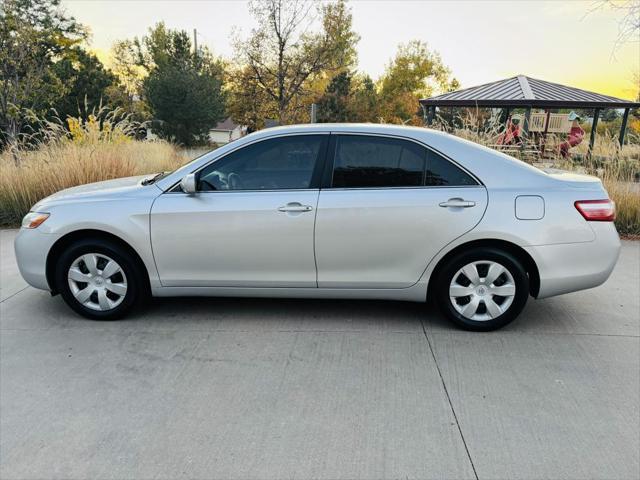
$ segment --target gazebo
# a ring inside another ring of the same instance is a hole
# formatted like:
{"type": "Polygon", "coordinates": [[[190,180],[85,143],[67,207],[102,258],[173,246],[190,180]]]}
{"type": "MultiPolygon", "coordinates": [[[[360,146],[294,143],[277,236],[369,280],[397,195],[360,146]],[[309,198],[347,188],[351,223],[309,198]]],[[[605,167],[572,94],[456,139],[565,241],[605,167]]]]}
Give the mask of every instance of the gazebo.
{"type": "Polygon", "coordinates": [[[639,103],[528,77],[523,75],[509,78],[420,100],[427,124],[431,124],[435,116],[436,107],[500,108],[504,110],[507,119],[511,110],[518,108],[525,110],[523,129],[524,135],[528,133],[532,109],[544,109],[547,113],[544,128],[545,135],[549,126],[550,110],[559,109],[593,109],[593,120],[589,144],[589,153],[592,149],[595,141],[596,129],[600,111],[607,108],[624,109],[619,138],[619,144],[623,145],[630,110],[640,107],[639,103]]]}

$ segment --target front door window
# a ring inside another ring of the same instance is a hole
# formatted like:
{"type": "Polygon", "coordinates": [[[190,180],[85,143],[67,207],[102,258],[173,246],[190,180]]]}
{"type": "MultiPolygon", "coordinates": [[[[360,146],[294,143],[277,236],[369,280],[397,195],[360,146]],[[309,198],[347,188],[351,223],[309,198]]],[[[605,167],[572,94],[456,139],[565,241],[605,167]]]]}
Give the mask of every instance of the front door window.
{"type": "Polygon", "coordinates": [[[321,157],[326,135],[302,135],[267,139],[245,147],[228,155],[204,168],[198,178],[198,190],[203,191],[248,190],[278,190],[307,189],[311,188],[314,173],[321,157]]]}

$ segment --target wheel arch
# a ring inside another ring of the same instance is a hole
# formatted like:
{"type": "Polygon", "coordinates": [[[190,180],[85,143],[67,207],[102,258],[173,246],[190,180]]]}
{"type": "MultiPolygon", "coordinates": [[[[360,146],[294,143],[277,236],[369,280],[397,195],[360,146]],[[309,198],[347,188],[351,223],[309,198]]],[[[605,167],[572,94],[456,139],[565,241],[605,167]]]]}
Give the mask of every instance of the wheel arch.
{"type": "Polygon", "coordinates": [[[533,258],[521,247],[514,243],[505,240],[497,239],[482,239],[467,242],[457,246],[449,251],[440,259],[429,277],[427,289],[427,298],[433,298],[432,291],[435,286],[436,280],[441,270],[452,257],[464,251],[475,248],[494,248],[502,250],[512,255],[521,262],[529,277],[529,292],[532,297],[537,297],[540,287],[540,277],[538,267],[533,258]]]}
{"type": "Polygon", "coordinates": [[[148,293],[150,290],[150,279],[148,270],[144,262],[140,256],[132,246],[124,240],[116,235],[102,230],[92,229],[82,229],[69,232],[57,240],[50,249],[46,259],[46,278],[52,294],[58,294],[54,280],[55,276],[55,267],[56,259],[66,247],[79,240],[96,239],[110,242],[115,244],[127,251],[133,258],[143,275],[145,282],[144,288],[148,293]]]}

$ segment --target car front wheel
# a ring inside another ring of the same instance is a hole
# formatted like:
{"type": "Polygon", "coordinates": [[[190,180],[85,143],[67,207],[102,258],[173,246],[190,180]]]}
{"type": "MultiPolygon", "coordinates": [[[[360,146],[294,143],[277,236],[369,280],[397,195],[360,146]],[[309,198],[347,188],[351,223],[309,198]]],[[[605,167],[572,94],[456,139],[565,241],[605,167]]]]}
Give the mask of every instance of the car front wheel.
{"type": "Polygon", "coordinates": [[[437,278],[437,301],[444,314],[456,324],[468,330],[487,331],[498,329],[513,321],[523,309],[529,296],[529,281],[526,271],[517,258],[501,250],[489,248],[481,248],[459,254],[447,262],[441,270],[437,278]]]}
{"type": "Polygon", "coordinates": [[[141,297],[142,276],[139,268],[130,254],[118,245],[98,239],[75,242],[62,253],[56,265],[56,286],[66,303],[75,311],[88,318],[100,320],[112,320],[120,318],[130,311],[141,297]]]}

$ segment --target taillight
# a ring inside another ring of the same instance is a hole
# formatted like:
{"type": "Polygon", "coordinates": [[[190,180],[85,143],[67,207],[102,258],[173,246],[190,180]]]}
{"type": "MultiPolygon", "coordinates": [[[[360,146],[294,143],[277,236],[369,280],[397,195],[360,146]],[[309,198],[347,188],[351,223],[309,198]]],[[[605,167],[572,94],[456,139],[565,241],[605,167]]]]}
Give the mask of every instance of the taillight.
{"type": "Polygon", "coordinates": [[[587,221],[614,221],[616,216],[615,209],[615,202],[609,199],[604,199],[602,200],[586,200],[576,201],[574,204],[576,208],[587,221]]]}

